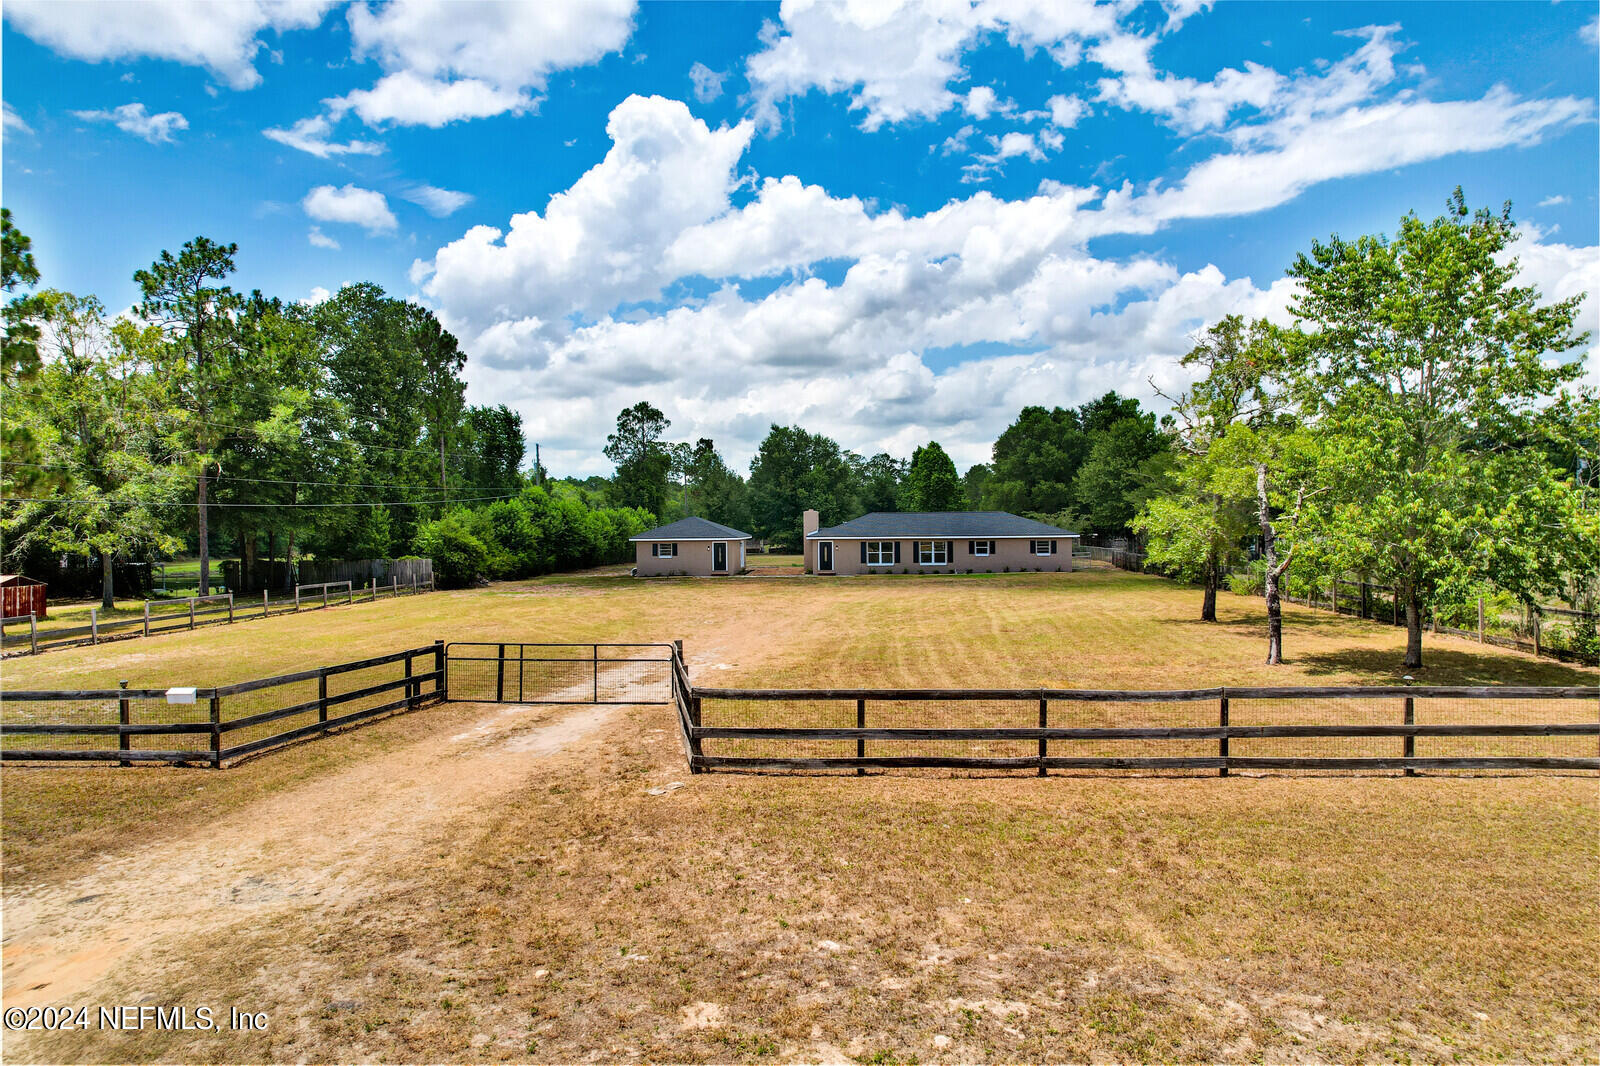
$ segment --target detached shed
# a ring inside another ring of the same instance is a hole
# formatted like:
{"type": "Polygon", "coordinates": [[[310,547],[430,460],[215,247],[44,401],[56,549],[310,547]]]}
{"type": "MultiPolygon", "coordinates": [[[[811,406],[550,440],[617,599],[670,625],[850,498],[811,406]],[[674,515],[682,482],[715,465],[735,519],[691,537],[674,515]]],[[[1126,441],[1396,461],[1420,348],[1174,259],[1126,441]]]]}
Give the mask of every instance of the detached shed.
{"type": "Polygon", "coordinates": [[[690,517],[645,532],[630,539],[636,546],[636,561],[634,572],[635,576],[655,576],[671,574],[684,574],[692,576],[717,576],[741,572],[745,566],[746,547],[750,534],[698,517],[690,517]]]}
{"type": "Polygon", "coordinates": [[[40,621],[46,618],[46,605],[47,587],[46,583],[21,575],[0,575],[0,617],[9,618],[25,617],[31,613],[40,621]]]}

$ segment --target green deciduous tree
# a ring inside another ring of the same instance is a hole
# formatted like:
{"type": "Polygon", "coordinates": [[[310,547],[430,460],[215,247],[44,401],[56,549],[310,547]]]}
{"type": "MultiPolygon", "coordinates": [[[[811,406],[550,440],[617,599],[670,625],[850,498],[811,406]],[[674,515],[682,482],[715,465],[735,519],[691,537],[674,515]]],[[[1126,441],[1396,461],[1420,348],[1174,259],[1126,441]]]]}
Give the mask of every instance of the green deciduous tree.
{"type": "Polygon", "coordinates": [[[915,449],[901,492],[901,510],[916,512],[930,512],[963,510],[967,506],[962,486],[953,462],[938,443],[935,441],[915,449]]]}
{"type": "Polygon", "coordinates": [[[1422,608],[1445,585],[1478,575],[1527,600],[1558,588],[1564,566],[1580,553],[1579,491],[1535,443],[1550,437],[1549,407],[1582,372],[1581,358],[1559,361],[1587,338],[1573,328],[1580,297],[1544,304],[1535,289],[1516,285],[1516,263],[1505,254],[1517,236],[1508,210],[1470,212],[1458,188],[1445,214],[1429,222],[1409,213],[1392,241],[1379,236],[1314,243],[1309,253],[1299,255],[1289,273],[1300,283],[1291,310],[1307,328],[1291,345],[1298,399],[1317,441],[1318,477],[1327,490],[1314,512],[1330,553],[1346,563],[1363,561],[1396,583],[1405,607],[1408,635],[1404,666],[1422,666],[1422,608]]]}
{"type": "Polygon", "coordinates": [[[739,529],[747,528],[750,521],[746,484],[738,474],[728,467],[709,438],[700,438],[694,446],[688,460],[687,473],[690,490],[690,513],[739,529]]]}
{"type": "Polygon", "coordinates": [[[1075,506],[1073,482],[1087,449],[1076,410],[1030,406],[1023,409],[1016,420],[1000,435],[993,447],[993,473],[985,487],[984,507],[1014,512],[1059,512],[1075,506]]]}
{"type": "Polygon", "coordinates": [[[47,449],[60,491],[47,498],[25,502],[6,516],[7,551],[18,558],[38,547],[100,560],[103,607],[114,607],[114,562],[176,547],[180,543],[166,532],[164,506],[179,501],[189,488],[188,477],[162,449],[159,420],[162,413],[139,329],[127,322],[112,328],[98,299],[52,290],[39,294],[38,305],[47,342],[36,398],[23,415],[35,436],[47,449]]]}
{"type": "Polygon", "coordinates": [[[749,483],[750,507],[755,534],[791,548],[802,544],[802,516],[805,509],[816,509],[828,522],[842,521],[859,513],[850,485],[850,471],[836,442],[824,436],[810,433],[798,427],[782,427],[773,425],[752,462],[749,483]]]}
{"type": "Polygon", "coordinates": [[[1146,537],[1148,559],[1181,579],[1203,584],[1201,620],[1216,621],[1216,593],[1228,571],[1244,559],[1243,540],[1258,527],[1257,470],[1238,463],[1239,448],[1217,450],[1217,445],[1235,424],[1266,431],[1276,424],[1284,405],[1281,395],[1282,350],[1269,324],[1260,320],[1247,329],[1241,317],[1229,315],[1210,328],[1183,360],[1181,365],[1204,375],[1188,390],[1172,400],[1173,416],[1168,433],[1174,458],[1171,490],[1147,500],[1132,526],[1146,537]]]}

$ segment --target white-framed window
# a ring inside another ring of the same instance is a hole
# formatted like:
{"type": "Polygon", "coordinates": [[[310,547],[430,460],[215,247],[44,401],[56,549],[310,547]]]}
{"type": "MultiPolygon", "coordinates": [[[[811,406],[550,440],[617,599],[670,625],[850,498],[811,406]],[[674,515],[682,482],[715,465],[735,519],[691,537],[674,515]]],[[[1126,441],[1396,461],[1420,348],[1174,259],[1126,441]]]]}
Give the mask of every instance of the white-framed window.
{"type": "Polygon", "coordinates": [[[657,542],[652,544],[653,552],[653,556],[659,558],[665,558],[676,557],[678,554],[678,545],[675,543],[667,543],[657,542]]]}
{"type": "Polygon", "coordinates": [[[1030,540],[1030,553],[1036,556],[1048,556],[1053,554],[1052,543],[1049,539],[1043,540],[1030,540]]]}
{"type": "Polygon", "coordinates": [[[892,566],[894,562],[894,541],[866,541],[865,546],[865,560],[868,566],[892,566]]]}
{"type": "Polygon", "coordinates": [[[916,546],[919,565],[947,565],[949,561],[948,554],[948,544],[944,541],[917,541],[916,546]]]}
{"type": "Polygon", "coordinates": [[[976,557],[988,557],[995,554],[995,542],[991,540],[977,540],[972,542],[972,550],[971,554],[976,557]]]}

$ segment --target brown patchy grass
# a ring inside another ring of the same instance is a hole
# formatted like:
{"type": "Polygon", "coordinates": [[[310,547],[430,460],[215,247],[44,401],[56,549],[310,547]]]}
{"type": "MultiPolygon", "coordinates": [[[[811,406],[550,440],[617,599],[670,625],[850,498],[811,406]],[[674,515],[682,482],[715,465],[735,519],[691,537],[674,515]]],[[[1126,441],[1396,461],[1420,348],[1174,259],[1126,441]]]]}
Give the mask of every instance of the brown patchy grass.
{"type": "MultiPolygon", "coordinates": [[[[1600,792],[1593,777],[1227,778],[872,776],[865,778],[686,774],[667,709],[639,707],[507,780],[504,793],[450,815],[438,831],[371,849],[336,896],[220,913],[123,960],[79,997],[91,1002],[230,1003],[272,1015],[267,1034],[98,1034],[18,1040],[15,1052],[35,1058],[96,1060],[573,1059],[710,1060],[1490,1060],[1593,1061],[1600,1053],[1594,870],[1600,867],[1600,792]]],[[[1153,687],[1214,684],[1380,682],[1396,678],[1403,634],[1390,628],[1291,609],[1286,668],[1266,669],[1256,604],[1224,596],[1218,625],[1192,623],[1198,595],[1151,578],[1101,571],[1071,575],[737,582],[564,578],[386,603],[379,625],[360,609],[6,662],[6,685],[217,683],[444,638],[684,640],[697,682],[1153,687]]],[[[214,821],[335,789],[351,769],[424,766],[416,753],[485,710],[447,706],[222,771],[4,769],[6,892],[46,893],[104,862],[159,842],[201,848],[214,821]]],[[[1592,684],[1600,673],[1431,637],[1421,681],[1592,684]]]]}

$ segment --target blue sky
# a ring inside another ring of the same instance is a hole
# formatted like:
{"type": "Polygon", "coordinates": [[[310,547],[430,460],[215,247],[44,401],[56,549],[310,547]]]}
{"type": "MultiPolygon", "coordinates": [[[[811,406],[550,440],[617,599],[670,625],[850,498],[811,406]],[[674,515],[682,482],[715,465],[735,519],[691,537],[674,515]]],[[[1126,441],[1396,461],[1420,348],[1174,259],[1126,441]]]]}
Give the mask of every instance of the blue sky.
{"type": "Polygon", "coordinates": [[[1177,361],[1204,325],[1229,312],[1281,316],[1289,292],[1282,270],[1316,236],[1392,231],[1405,210],[1434,215],[1457,183],[1475,205],[1514,201],[1526,276],[1552,297],[1599,289],[1596,4],[990,4],[494,4],[12,3],[4,7],[4,201],[34,240],[45,284],[99,295],[113,309],[133,302],[132,271],[198,233],[240,244],[238,287],[306,300],[363,279],[432,306],[467,348],[472,400],[514,404],[556,471],[604,472],[600,448],[618,409],[646,397],[668,412],[674,439],[710,436],[741,467],[771,422],[797,422],[864,453],[940,439],[963,465],[986,458],[991,441],[1024,403],[1079,403],[1111,387],[1143,397],[1183,384],[1177,361]]]}

